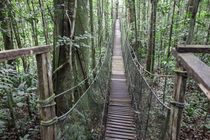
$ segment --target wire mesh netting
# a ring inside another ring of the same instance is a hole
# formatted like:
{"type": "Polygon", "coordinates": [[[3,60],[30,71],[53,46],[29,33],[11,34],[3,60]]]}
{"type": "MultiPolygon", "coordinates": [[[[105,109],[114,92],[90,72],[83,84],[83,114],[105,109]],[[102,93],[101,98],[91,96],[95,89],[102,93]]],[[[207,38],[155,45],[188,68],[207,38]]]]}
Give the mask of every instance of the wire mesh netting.
{"type": "MultiPolygon", "coordinates": [[[[66,140],[64,139],[69,140],[69,138],[74,139],[82,139],[80,140],[89,139],[99,139],[103,137],[104,126],[105,118],[104,118],[106,111],[106,99],[108,95],[110,77],[111,63],[111,59],[113,44],[114,32],[113,32],[109,39],[107,45],[106,51],[103,57],[102,58],[102,62],[100,66],[96,72],[96,78],[92,79],[89,86],[72,108],[67,112],[58,118],[57,126],[58,138],[59,139],[66,140]]],[[[115,27],[113,22],[113,31],[115,27]]],[[[80,86],[77,87],[73,89],[76,90],[76,88],[80,88],[80,86]]]]}
{"type": "Polygon", "coordinates": [[[129,45],[126,35],[125,29],[123,24],[121,21],[121,36],[123,55],[127,80],[127,82],[129,86],[129,93],[131,93],[133,106],[135,110],[136,124],[137,129],[138,139],[145,139],[151,140],[160,139],[164,139],[168,125],[169,121],[170,109],[169,107],[162,103],[156,94],[151,88],[144,77],[142,76],[142,72],[139,67],[138,64],[138,60],[134,57],[134,53],[129,45]]]}

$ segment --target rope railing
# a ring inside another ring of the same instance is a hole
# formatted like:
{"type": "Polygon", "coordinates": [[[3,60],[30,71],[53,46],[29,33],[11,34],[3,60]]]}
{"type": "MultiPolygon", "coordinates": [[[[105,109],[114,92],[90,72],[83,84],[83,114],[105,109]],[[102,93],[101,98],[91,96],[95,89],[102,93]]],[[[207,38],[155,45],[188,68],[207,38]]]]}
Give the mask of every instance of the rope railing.
{"type": "MultiPolygon", "coordinates": [[[[134,56],[133,58],[134,60],[137,65],[137,67],[144,71],[148,74],[152,76],[161,77],[174,77],[174,75],[166,75],[158,74],[154,74],[145,69],[145,67],[139,62],[135,52],[132,46],[128,45],[128,47],[134,56]]],[[[127,38],[126,39],[127,41],[127,38]]]]}
{"type": "Polygon", "coordinates": [[[167,129],[169,123],[170,109],[168,106],[161,101],[155,92],[150,86],[147,81],[142,72],[139,68],[139,64],[140,64],[137,60],[133,50],[129,45],[126,35],[125,29],[123,24],[121,21],[121,38],[124,62],[125,64],[125,68],[128,86],[129,86],[129,93],[131,94],[133,106],[134,107],[136,120],[138,139],[164,139],[167,129]]]}
{"type": "MultiPolygon", "coordinates": [[[[125,50],[127,54],[128,52],[130,57],[131,55],[131,59],[137,71],[141,74],[143,79],[146,83],[150,90],[152,94],[156,97],[160,104],[161,104],[166,108],[170,110],[170,107],[169,107],[164,103],[160,100],[156,93],[149,84],[146,79],[143,75],[142,71],[140,71],[139,67],[141,67],[145,70],[147,71],[138,60],[134,50],[133,50],[132,46],[130,46],[125,32],[121,34],[124,34],[124,36],[123,36],[121,40],[123,40],[124,39],[123,37],[125,37],[125,42],[127,44],[123,44],[126,45],[124,52],[125,50]]],[[[165,76],[174,76],[172,75],[156,75],[160,77],[165,76]]],[[[125,31],[123,27],[124,25],[123,26],[121,22],[121,32],[123,32],[123,29],[125,31]]],[[[150,74],[155,75],[157,74],[153,74],[152,73],[150,74]]]]}
{"type": "MultiPolygon", "coordinates": [[[[65,119],[68,114],[72,112],[73,108],[74,110],[75,108],[79,103],[83,97],[87,94],[90,89],[99,77],[99,75],[102,69],[103,66],[104,68],[105,62],[107,59],[108,53],[110,53],[110,47],[108,44],[104,59],[102,63],[102,64],[97,72],[96,77],[94,78],[89,86],[83,94],[82,92],[82,95],[74,105],[65,113],[59,117],[58,116],[58,121],[61,120],[65,119]]],[[[62,95],[75,88],[77,87],[75,86],[69,89],[70,90],[65,91],[60,94],[54,97],[58,97],[62,95]]],[[[98,64],[96,65],[99,65],[99,61],[98,64]]],[[[84,79],[83,81],[85,81],[84,79]]],[[[81,81],[80,83],[82,83],[81,81]]]]}
{"type": "MultiPolygon", "coordinates": [[[[69,92],[71,91],[85,83],[86,81],[90,79],[94,72],[96,72],[97,68],[99,68],[100,64],[100,60],[102,59],[102,54],[100,54],[99,58],[96,65],[95,64],[95,68],[91,70],[87,77],[74,86],[56,95],[55,98],[57,98],[67,93],[71,93],[69,92]]],[[[109,45],[107,45],[106,50],[104,57],[107,57],[105,55],[107,54],[109,45]]],[[[91,81],[94,81],[95,77],[94,79],[91,81]]]]}
{"type": "MultiPolygon", "coordinates": [[[[139,61],[137,56],[132,46],[128,44],[128,46],[131,50],[132,54],[134,57],[133,57],[135,61],[138,65],[138,68],[145,72],[146,73],[152,76],[159,77],[174,77],[174,75],[168,75],[160,74],[152,73],[145,68],[139,61]]],[[[128,25],[126,28],[127,29],[129,29],[128,25]]],[[[127,41],[127,37],[126,35],[126,39],[127,41]]],[[[129,42],[128,40],[127,43],[129,42]]],[[[126,26],[125,24],[124,26],[126,26]]]]}

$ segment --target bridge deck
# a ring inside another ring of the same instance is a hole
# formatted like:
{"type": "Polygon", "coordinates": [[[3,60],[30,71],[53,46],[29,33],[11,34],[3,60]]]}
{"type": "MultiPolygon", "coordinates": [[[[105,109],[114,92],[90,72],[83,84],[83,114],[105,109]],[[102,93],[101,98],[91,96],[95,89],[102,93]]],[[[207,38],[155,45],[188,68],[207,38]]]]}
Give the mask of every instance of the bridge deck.
{"type": "Polygon", "coordinates": [[[124,65],[122,55],[121,45],[120,38],[121,38],[120,31],[119,23],[118,19],[116,23],[115,40],[113,53],[112,60],[112,69],[111,84],[110,99],[108,109],[108,116],[106,126],[105,140],[125,140],[123,139],[135,140],[136,138],[136,132],[134,120],[134,115],[133,111],[131,107],[131,99],[128,92],[128,87],[126,84],[124,65]]]}

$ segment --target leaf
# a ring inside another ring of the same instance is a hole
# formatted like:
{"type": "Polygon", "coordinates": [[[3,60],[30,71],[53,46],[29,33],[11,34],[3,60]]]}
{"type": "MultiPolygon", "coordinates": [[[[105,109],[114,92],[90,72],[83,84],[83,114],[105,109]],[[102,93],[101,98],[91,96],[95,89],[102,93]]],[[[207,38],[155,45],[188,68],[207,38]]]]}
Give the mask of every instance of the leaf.
{"type": "Polygon", "coordinates": [[[77,44],[75,43],[74,43],[73,42],[73,46],[79,48],[81,47],[77,44]]]}
{"type": "Polygon", "coordinates": [[[2,119],[0,119],[0,128],[5,128],[6,127],[7,121],[2,119]]]}
{"type": "Polygon", "coordinates": [[[27,104],[20,102],[16,104],[18,105],[17,106],[21,108],[27,104]]]}
{"type": "Polygon", "coordinates": [[[21,91],[24,87],[26,83],[26,81],[22,83],[18,86],[19,91],[20,89],[21,91]]]}
{"type": "Polygon", "coordinates": [[[196,23],[203,27],[206,27],[205,23],[200,21],[196,20],[196,23]]]}
{"type": "Polygon", "coordinates": [[[16,5],[20,10],[21,8],[21,7],[19,3],[16,3],[16,5]]]}
{"type": "Polygon", "coordinates": [[[20,140],[28,140],[29,134],[26,134],[23,138],[21,137],[20,136],[20,140]]]}
{"type": "Polygon", "coordinates": [[[10,89],[10,87],[5,85],[0,85],[0,89],[10,89]]]}

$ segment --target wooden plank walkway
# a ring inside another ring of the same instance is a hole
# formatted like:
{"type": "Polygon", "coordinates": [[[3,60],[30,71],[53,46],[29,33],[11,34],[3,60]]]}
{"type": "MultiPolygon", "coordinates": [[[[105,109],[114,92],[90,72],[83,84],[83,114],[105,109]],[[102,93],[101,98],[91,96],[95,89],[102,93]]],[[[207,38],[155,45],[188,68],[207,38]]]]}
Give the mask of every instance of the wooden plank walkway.
{"type": "Polygon", "coordinates": [[[131,99],[128,92],[128,87],[126,83],[125,73],[123,60],[121,46],[121,38],[119,22],[118,19],[116,23],[115,40],[113,53],[112,60],[112,67],[111,86],[110,97],[109,102],[107,120],[106,125],[105,140],[136,140],[136,130],[134,120],[134,113],[131,107],[131,99]]]}

